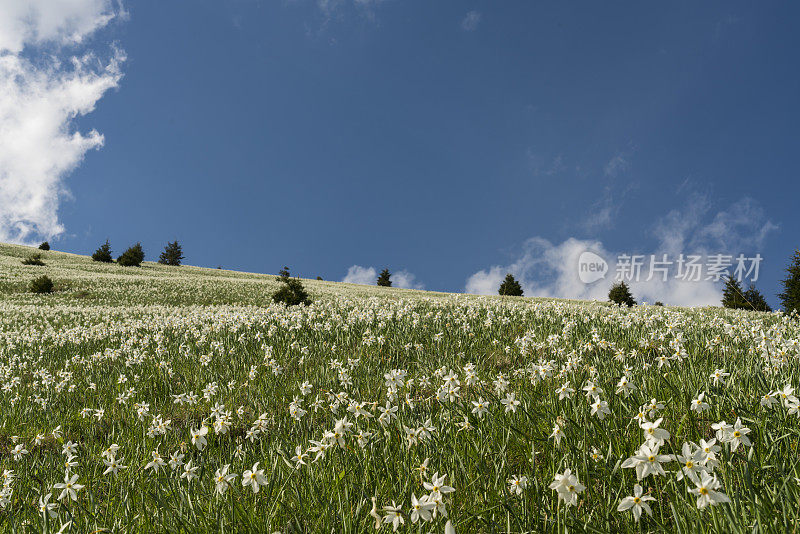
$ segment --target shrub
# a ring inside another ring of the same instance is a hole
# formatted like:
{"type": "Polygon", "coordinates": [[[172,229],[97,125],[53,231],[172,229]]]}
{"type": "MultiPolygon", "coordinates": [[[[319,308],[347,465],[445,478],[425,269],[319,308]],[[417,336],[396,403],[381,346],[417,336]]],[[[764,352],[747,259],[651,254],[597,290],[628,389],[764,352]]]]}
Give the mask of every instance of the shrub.
{"type": "Polygon", "coordinates": [[[103,245],[102,245],[93,253],[92,258],[95,261],[109,263],[113,262],[113,258],[111,252],[110,245],[108,239],[103,245]]]}
{"type": "Polygon", "coordinates": [[[383,269],[379,275],[377,279],[377,286],[386,287],[391,287],[392,285],[391,278],[390,280],[391,274],[388,269],[383,269]]]}
{"type": "Polygon", "coordinates": [[[22,265],[43,266],[46,264],[41,260],[41,254],[35,254],[22,261],[22,265]]]}
{"type": "Polygon", "coordinates": [[[624,281],[619,281],[610,288],[609,297],[610,301],[621,306],[621,305],[625,305],[629,307],[636,305],[636,302],[632,295],[628,286],[624,281]]]}
{"type": "Polygon", "coordinates": [[[44,241],[46,242],[41,243],[38,248],[41,250],[45,251],[49,251],[50,250],[50,246],[48,241],[44,241]]]}
{"type": "Polygon", "coordinates": [[[783,309],[787,314],[793,311],[800,313],[800,250],[796,250],[790,261],[790,265],[786,270],[788,274],[786,278],[781,282],[784,289],[779,295],[783,309]]]}
{"type": "Polygon", "coordinates": [[[145,256],[142,247],[140,243],[136,243],[135,245],[127,249],[117,260],[118,264],[122,266],[140,266],[145,256]]]}
{"type": "Polygon", "coordinates": [[[166,245],[164,250],[160,255],[158,263],[173,266],[181,266],[181,260],[185,258],[182,253],[182,248],[178,242],[174,241],[175,242],[170,242],[166,245]]]}
{"type": "Polygon", "coordinates": [[[512,274],[508,273],[499,288],[498,293],[503,296],[523,296],[523,290],[519,282],[515,278],[512,274]]]}
{"type": "Polygon", "coordinates": [[[30,291],[34,293],[41,294],[52,293],[54,285],[51,279],[47,276],[42,276],[31,281],[30,286],[30,291]]]}
{"type": "Polygon", "coordinates": [[[664,306],[663,302],[659,301],[656,301],[654,305],[657,306],[662,307],[664,306]]]}
{"type": "Polygon", "coordinates": [[[272,297],[273,301],[277,303],[279,302],[291,306],[300,304],[307,305],[311,303],[309,296],[302,283],[299,279],[290,277],[288,267],[284,267],[279,273],[281,275],[275,278],[283,285],[272,297]]]}

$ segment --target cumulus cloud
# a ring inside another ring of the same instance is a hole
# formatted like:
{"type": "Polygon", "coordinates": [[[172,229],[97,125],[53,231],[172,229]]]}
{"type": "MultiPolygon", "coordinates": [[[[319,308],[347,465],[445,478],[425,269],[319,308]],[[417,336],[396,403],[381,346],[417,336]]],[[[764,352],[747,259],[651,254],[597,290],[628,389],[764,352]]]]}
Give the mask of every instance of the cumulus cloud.
{"type": "Polygon", "coordinates": [[[424,284],[416,280],[416,276],[406,270],[402,270],[391,274],[392,278],[393,286],[401,288],[412,289],[424,289],[424,284]]]}
{"type": "Polygon", "coordinates": [[[371,267],[363,267],[358,265],[354,265],[349,268],[345,277],[340,281],[347,283],[366,285],[375,285],[377,278],[377,273],[375,268],[371,267]]]}
{"type": "Polygon", "coordinates": [[[472,10],[467,13],[462,20],[461,24],[461,28],[465,31],[472,31],[476,30],[482,18],[482,14],[476,10],[472,10]]]}
{"type": "Polygon", "coordinates": [[[600,241],[571,238],[556,244],[540,237],[534,237],[523,243],[517,256],[508,265],[495,265],[475,273],[466,280],[465,292],[477,294],[497,294],[498,287],[507,273],[513,274],[520,282],[527,296],[606,300],[609,289],[619,275],[628,278],[629,271],[621,270],[617,261],[622,254],[643,256],[644,262],[639,276],[627,281],[638,300],[652,302],[659,300],[671,305],[688,306],[719,305],[722,281],[706,280],[706,270],[700,280],[686,280],[676,277],[679,255],[700,255],[702,264],[709,261],[709,257],[716,254],[732,255],[745,254],[750,257],[759,250],[767,236],[779,227],[767,219],[762,209],[754,200],[746,198],[712,215],[707,200],[703,197],[694,197],[683,209],[671,211],[654,226],[653,233],[657,240],[656,248],[649,252],[625,251],[609,252],[600,241]],[[609,267],[605,277],[592,283],[584,283],[579,276],[579,260],[583,251],[590,251],[604,259],[609,267]],[[665,274],[655,269],[650,277],[652,255],[658,261],[663,260],[665,253],[672,264],[659,266],[668,270],[665,274]]]}
{"type": "Polygon", "coordinates": [[[111,47],[104,62],[91,52],[74,55],[76,45],[83,43],[94,32],[122,13],[119,7],[107,0],[32,0],[25,2],[0,0],[0,147],[0,240],[27,243],[38,237],[53,238],[65,230],[58,220],[58,205],[67,191],[63,181],[66,175],[78,165],[87,151],[102,146],[105,138],[95,130],[84,133],[73,130],[73,120],[92,111],[106,90],[117,86],[122,76],[120,66],[125,57],[123,52],[111,47]]]}
{"type": "MultiPolygon", "coordinates": [[[[347,283],[366,285],[375,285],[378,274],[377,270],[373,267],[365,267],[357,265],[353,265],[348,270],[346,275],[341,281],[347,283]]],[[[391,273],[392,286],[395,287],[410,289],[424,289],[424,285],[416,279],[415,275],[406,270],[391,273]]]]}

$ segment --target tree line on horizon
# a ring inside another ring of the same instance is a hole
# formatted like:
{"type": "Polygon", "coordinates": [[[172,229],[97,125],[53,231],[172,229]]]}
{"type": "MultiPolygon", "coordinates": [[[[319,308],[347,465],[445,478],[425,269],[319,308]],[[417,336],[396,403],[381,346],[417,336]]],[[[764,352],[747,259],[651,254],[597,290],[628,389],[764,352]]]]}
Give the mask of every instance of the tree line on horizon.
{"type": "MultiPolygon", "coordinates": [[[[747,290],[743,290],[739,281],[729,275],[725,281],[721,303],[724,308],[768,312],[773,311],[761,292],[752,283],[747,290]]],[[[800,315],[800,248],[791,257],[786,278],[780,282],[783,286],[783,291],[778,294],[784,312],[789,313],[795,312],[800,315]]],[[[617,305],[631,307],[637,304],[629,286],[623,281],[618,281],[611,287],[608,295],[609,301],[617,305]]],[[[511,273],[508,273],[498,289],[499,296],[523,296],[523,290],[520,284],[511,273]]],[[[656,301],[655,306],[663,306],[662,301],[656,301]]]]}
{"type": "MultiPolygon", "coordinates": [[[[725,282],[721,304],[724,308],[769,312],[773,311],[761,292],[752,284],[744,291],[740,282],[729,275],[725,282]]],[[[781,281],[783,289],[778,295],[784,312],[800,314],[800,248],[794,252],[786,271],[786,278],[781,281]]],[[[273,296],[274,302],[283,302],[288,305],[310,304],[311,300],[300,279],[291,277],[287,266],[282,268],[277,279],[283,285],[273,296]]],[[[631,307],[637,304],[629,286],[622,280],[612,286],[609,292],[609,301],[617,305],[631,307]]],[[[168,243],[159,257],[158,263],[171,266],[180,266],[184,257],[181,245],[176,240],[168,243]]],[[[137,242],[122,253],[115,261],[122,266],[141,266],[145,256],[141,243],[137,242]]],[[[512,273],[508,273],[498,288],[498,295],[512,297],[523,297],[524,293],[522,286],[512,273]]],[[[105,263],[114,263],[110,242],[106,240],[92,255],[92,260],[105,263]]],[[[31,282],[30,289],[36,293],[52,293],[53,284],[49,277],[43,276],[31,282]]],[[[375,284],[380,287],[392,287],[391,273],[387,267],[379,273],[375,284]]],[[[44,266],[40,253],[25,259],[22,264],[44,266]]],[[[49,242],[45,241],[37,247],[43,251],[50,251],[49,242]]],[[[654,305],[663,306],[662,301],[657,301],[654,305]]]]}

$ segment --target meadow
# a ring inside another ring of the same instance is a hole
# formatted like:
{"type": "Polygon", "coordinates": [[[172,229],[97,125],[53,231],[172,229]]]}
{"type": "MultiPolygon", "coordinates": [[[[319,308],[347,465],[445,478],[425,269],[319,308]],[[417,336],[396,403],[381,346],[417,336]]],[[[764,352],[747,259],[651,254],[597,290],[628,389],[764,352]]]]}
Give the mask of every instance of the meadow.
{"type": "Polygon", "coordinates": [[[140,269],[95,263],[86,257],[50,251],[43,254],[44,267],[21,264],[34,249],[0,244],[0,529],[5,532],[281,532],[795,532],[800,521],[800,410],[795,390],[800,384],[800,321],[777,313],[643,306],[620,308],[599,302],[467,296],[304,280],[314,304],[288,308],[270,302],[276,279],[266,275],[145,263],[140,269]],[[36,296],[26,290],[29,281],[43,273],[55,280],[56,293],[36,296]]]}

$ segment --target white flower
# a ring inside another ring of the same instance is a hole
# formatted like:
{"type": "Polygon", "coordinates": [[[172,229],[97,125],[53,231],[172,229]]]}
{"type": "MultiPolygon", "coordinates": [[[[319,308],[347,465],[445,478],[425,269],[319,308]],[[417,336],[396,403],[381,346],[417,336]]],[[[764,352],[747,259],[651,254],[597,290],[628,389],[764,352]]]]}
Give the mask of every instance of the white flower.
{"type": "Polygon", "coordinates": [[[713,384],[716,385],[720,384],[725,385],[725,379],[731,374],[722,369],[716,369],[710,376],[713,380],[713,384]]]}
{"type": "Polygon", "coordinates": [[[595,396],[595,402],[591,406],[591,415],[597,415],[599,419],[604,420],[605,416],[611,413],[609,408],[607,402],[599,399],[601,398],[595,396]]]}
{"type": "Polygon", "coordinates": [[[672,460],[672,455],[660,455],[658,450],[660,446],[647,443],[642,445],[637,453],[623,462],[622,468],[635,468],[638,480],[641,480],[652,474],[666,475],[661,463],[667,462],[672,460]]]}
{"type": "Polygon", "coordinates": [[[509,392],[504,399],[500,401],[505,407],[505,413],[512,412],[516,412],[518,406],[521,404],[520,401],[515,398],[515,393],[509,392]]]}
{"type": "Polygon", "coordinates": [[[77,502],[77,492],[81,490],[84,486],[77,483],[79,476],[75,474],[71,477],[65,474],[64,483],[58,483],[54,485],[54,489],[61,489],[62,491],[58,498],[60,500],[70,499],[77,502]]]}
{"type": "Polygon", "coordinates": [[[792,405],[796,405],[800,402],[794,394],[795,388],[788,384],[782,389],[776,392],[777,396],[780,398],[782,403],[785,408],[788,408],[792,405]]]}
{"type": "Polygon", "coordinates": [[[738,417],[737,420],[729,434],[729,443],[731,452],[735,452],[741,443],[746,446],[751,446],[752,444],[747,436],[750,431],[750,429],[744,426],[738,417]]]}
{"type": "Polygon", "coordinates": [[[688,490],[697,496],[697,509],[703,509],[710,504],[713,505],[720,503],[730,502],[730,499],[723,493],[716,491],[720,486],[719,479],[705,472],[700,475],[699,480],[696,475],[693,475],[693,481],[697,487],[688,490]]]}
{"type": "Polygon", "coordinates": [[[432,499],[441,498],[441,496],[456,491],[453,487],[448,486],[444,483],[446,475],[439,476],[437,471],[432,478],[432,482],[426,482],[423,484],[426,490],[431,491],[430,495],[432,499]]]}
{"type": "Polygon", "coordinates": [[[56,518],[58,515],[57,509],[59,504],[55,503],[50,503],[49,500],[53,494],[49,493],[44,496],[40,496],[38,503],[40,514],[47,515],[51,518],[56,518]]]}
{"type": "Polygon", "coordinates": [[[519,476],[515,475],[507,480],[509,487],[509,492],[518,495],[522,495],[523,491],[527,488],[528,484],[528,479],[525,475],[519,476]]]}
{"type": "Polygon", "coordinates": [[[664,418],[660,418],[653,422],[641,422],[640,427],[643,431],[645,440],[657,446],[662,446],[666,440],[670,439],[670,433],[666,430],[659,427],[664,418]]]}
{"type": "Polygon", "coordinates": [[[152,458],[150,462],[145,465],[145,469],[151,469],[156,472],[161,468],[168,464],[166,463],[160,455],[157,450],[151,452],[152,458]]]}
{"type": "Polygon", "coordinates": [[[231,482],[237,475],[228,473],[229,464],[227,464],[221,468],[223,469],[217,469],[214,477],[215,483],[215,492],[218,494],[224,494],[229,487],[231,482]]]}
{"type": "Polygon", "coordinates": [[[412,512],[411,515],[411,519],[412,523],[416,523],[420,518],[424,521],[431,521],[432,510],[436,507],[435,503],[429,501],[426,495],[418,500],[414,494],[412,494],[411,505],[412,512]]]}
{"type": "Polygon", "coordinates": [[[486,414],[488,410],[489,402],[485,401],[481,398],[477,401],[472,401],[473,406],[472,413],[475,414],[478,418],[482,418],[484,414],[486,414]]]}
{"type": "Polygon", "coordinates": [[[295,467],[299,469],[302,465],[306,465],[305,459],[308,458],[308,454],[303,451],[302,447],[298,445],[295,450],[295,455],[290,459],[295,462],[295,467]]]}
{"type": "Polygon", "coordinates": [[[111,473],[116,476],[120,470],[127,469],[127,466],[121,464],[122,460],[118,461],[113,455],[110,459],[102,459],[107,468],[103,473],[105,475],[111,473]]]}
{"type": "Polygon", "coordinates": [[[245,487],[250,486],[254,493],[258,493],[260,487],[268,483],[263,470],[258,469],[259,462],[256,462],[253,466],[251,470],[247,470],[243,473],[242,484],[245,487]]]}
{"type": "Polygon", "coordinates": [[[393,531],[396,531],[401,524],[405,524],[405,521],[401,513],[401,506],[397,506],[393,500],[391,506],[384,506],[383,511],[387,513],[383,518],[384,523],[393,525],[393,531]]]}
{"type": "Polygon", "coordinates": [[[634,487],[634,495],[626,497],[619,503],[617,510],[622,511],[631,510],[636,521],[639,521],[643,509],[650,516],[652,516],[652,510],[646,501],[656,500],[652,497],[647,495],[642,495],[643,491],[642,487],[638,483],[634,487]]]}
{"type": "Polygon", "coordinates": [[[584,490],[585,486],[581,484],[576,475],[572,474],[571,469],[566,469],[563,474],[556,474],[553,482],[548,486],[557,492],[559,499],[565,501],[568,507],[577,505],[577,500],[578,494],[584,490]]]}
{"type": "Polygon", "coordinates": [[[195,472],[200,468],[196,466],[192,466],[192,462],[191,460],[183,466],[184,470],[181,474],[181,478],[186,478],[188,483],[199,477],[195,472]]]}
{"type": "Polygon", "coordinates": [[[207,444],[207,440],[206,436],[209,430],[207,426],[203,425],[198,429],[191,429],[191,440],[192,444],[196,446],[199,451],[201,451],[205,448],[207,444]]]}
{"type": "Polygon", "coordinates": [[[701,413],[709,409],[709,405],[704,401],[705,392],[701,392],[696,399],[692,400],[690,407],[691,410],[701,413]]]}

